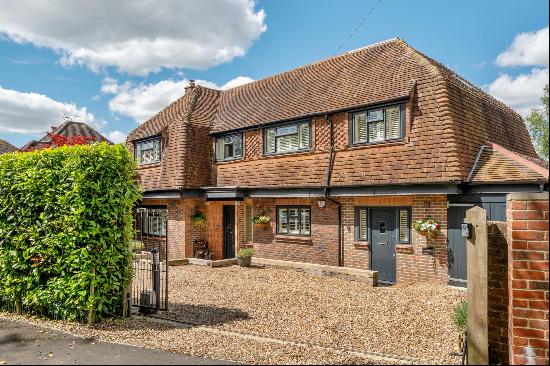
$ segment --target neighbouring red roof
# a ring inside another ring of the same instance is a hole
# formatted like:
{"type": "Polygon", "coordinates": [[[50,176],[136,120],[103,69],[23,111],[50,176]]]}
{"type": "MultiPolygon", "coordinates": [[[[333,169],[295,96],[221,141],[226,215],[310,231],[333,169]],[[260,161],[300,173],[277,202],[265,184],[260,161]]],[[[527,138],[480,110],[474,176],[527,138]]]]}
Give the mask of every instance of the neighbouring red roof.
{"type": "MultiPolygon", "coordinates": [[[[73,137],[77,136],[92,137],[95,142],[106,142],[110,144],[113,143],[97,131],[85,123],[72,121],[67,121],[57,127],[54,127],[50,133],[67,137],[73,137]]],[[[51,139],[47,134],[39,140],[33,140],[29,142],[20,149],[22,150],[33,148],[38,148],[42,147],[47,146],[51,143],[51,139]]]]}
{"type": "Polygon", "coordinates": [[[548,181],[549,175],[548,166],[542,160],[524,156],[513,152],[495,143],[489,142],[480,149],[479,158],[471,172],[469,181],[472,183],[492,183],[515,182],[539,182],[543,183],[548,181]]]}

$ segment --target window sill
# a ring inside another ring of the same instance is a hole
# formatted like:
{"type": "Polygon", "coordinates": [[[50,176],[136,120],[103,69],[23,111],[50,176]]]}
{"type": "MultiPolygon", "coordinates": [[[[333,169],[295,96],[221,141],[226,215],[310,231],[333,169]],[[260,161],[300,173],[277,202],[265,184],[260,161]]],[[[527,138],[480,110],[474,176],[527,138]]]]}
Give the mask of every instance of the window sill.
{"type": "Polygon", "coordinates": [[[284,156],[294,155],[301,154],[309,153],[313,151],[313,147],[309,147],[311,148],[305,149],[297,150],[285,152],[271,153],[263,153],[262,157],[265,158],[277,157],[284,156]]]}
{"type": "Polygon", "coordinates": [[[290,235],[278,234],[274,237],[276,242],[280,242],[296,244],[309,245],[314,245],[310,236],[298,236],[290,235]]]}
{"type": "Polygon", "coordinates": [[[160,167],[161,165],[161,163],[160,162],[156,162],[154,163],[142,164],[138,165],[137,169],[147,169],[151,168],[160,167]]]}
{"type": "Polygon", "coordinates": [[[394,140],[385,141],[377,142],[371,142],[350,144],[348,149],[357,149],[369,147],[382,147],[398,145],[404,145],[408,143],[409,143],[409,137],[405,137],[405,138],[394,140]]]}
{"type": "Polygon", "coordinates": [[[360,250],[370,250],[370,242],[366,241],[357,241],[353,243],[354,248],[360,250]]]}
{"type": "Polygon", "coordinates": [[[228,159],[216,161],[213,163],[217,165],[220,164],[226,164],[236,162],[242,161],[243,159],[243,157],[240,157],[236,158],[228,159]]]}
{"type": "Polygon", "coordinates": [[[397,244],[395,247],[395,249],[396,253],[403,254],[411,255],[414,254],[414,247],[410,244],[397,244]]]}

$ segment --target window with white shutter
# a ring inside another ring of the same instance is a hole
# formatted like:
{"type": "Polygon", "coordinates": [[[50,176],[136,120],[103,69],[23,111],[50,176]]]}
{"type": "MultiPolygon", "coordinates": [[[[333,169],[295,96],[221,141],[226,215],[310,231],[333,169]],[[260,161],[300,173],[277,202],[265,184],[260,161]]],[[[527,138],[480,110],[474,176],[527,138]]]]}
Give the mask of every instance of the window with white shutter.
{"type": "Polygon", "coordinates": [[[300,235],[311,235],[311,209],[307,206],[277,206],[277,234],[300,235]]]}
{"type": "Polygon", "coordinates": [[[366,208],[357,208],[356,211],[356,240],[361,241],[367,241],[368,239],[368,209],[366,208]]]}
{"type": "Polygon", "coordinates": [[[377,143],[390,140],[402,139],[404,136],[404,124],[405,118],[404,114],[405,108],[405,104],[401,104],[380,108],[372,109],[352,113],[350,120],[351,126],[351,132],[352,144],[377,143]]]}
{"type": "Polygon", "coordinates": [[[264,151],[266,155],[272,154],[287,153],[291,152],[309,150],[311,142],[310,122],[300,122],[281,126],[277,126],[266,128],[264,134],[264,151]]]}
{"type": "Polygon", "coordinates": [[[249,243],[253,241],[253,214],[252,205],[250,204],[246,204],[245,207],[245,213],[244,211],[245,221],[244,219],[245,226],[244,235],[245,235],[244,239],[246,243],[249,243]]]}
{"type": "Polygon", "coordinates": [[[230,160],[235,159],[241,158],[243,153],[242,136],[241,132],[235,134],[225,135],[216,138],[215,145],[215,153],[216,161],[230,160]]]}

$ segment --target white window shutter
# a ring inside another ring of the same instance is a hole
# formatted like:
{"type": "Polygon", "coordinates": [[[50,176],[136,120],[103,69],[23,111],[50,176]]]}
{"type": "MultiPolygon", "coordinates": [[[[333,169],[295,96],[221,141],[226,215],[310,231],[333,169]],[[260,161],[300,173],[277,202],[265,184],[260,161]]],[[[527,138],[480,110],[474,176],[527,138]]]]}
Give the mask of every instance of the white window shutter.
{"type": "Polygon", "coordinates": [[[358,223],[358,227],[359,225],[358,231],[358,235],[360,240],[367,240],[367,210],[365,209],[361,209],[357,211],[359,216],[358,223]]]}
{"type": "Polygon", "coordinates": [[[385,108],[386,132],[386,139],[398,139],[401,135],[401,131],[400,133],[401,128],[400,107],[396,105],[396,107],[385,108]]]}
{"type": "Polygon", "coordinates": [[[221,138],[217,138],[216,141],[215,154],[216,152],[216,160],[219,161],[224,160],[224,139],[223,137],[221,138]]]}
{"type": "Polygon", "coordinates": [[[302,149],[308,149],[310,146],[310,127],[309,123],[303,123],[300,125],[299,132],[300,145],[299,148],[302,149]]]}
{"type": "Polygon", "coordinates": [[[367,140],[367,130],[366,113],[358,113],[354,115],[354,143],[361,142],[366,142],[367,140]]]}
{"type": "Polygon", "coordinates": [[[265,133],[266,139],[266,152],[269,153],[275,153],[276,151],[276,139],[275,137],[276,133],[274,128],[270,128],[266,130],[266,135],[265,133]]]}

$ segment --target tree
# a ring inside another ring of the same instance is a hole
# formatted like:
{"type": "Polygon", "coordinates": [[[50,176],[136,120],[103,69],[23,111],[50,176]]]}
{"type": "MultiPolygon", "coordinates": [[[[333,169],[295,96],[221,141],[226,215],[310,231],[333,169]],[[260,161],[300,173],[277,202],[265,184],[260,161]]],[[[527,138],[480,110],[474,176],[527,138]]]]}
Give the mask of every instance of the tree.
{"type": "MultiPolygon", "coordinates": [[[[95,141],[95,137],[85,136],[71,136],[67,137],[59,134],[47,133],[47,135],[51,141],[45,144],[38,149],[50,148],[51,147],[71,146],[78,145],[84,145],[95,141]]],[[[28,152],[36,150],[38,148],[29,147],[21,151],[28,152]]]]}
{"type": "Polygon", "coordinates": [[[549,84],[546,84],[543,95],[541,98],[542,105],[538,108],[534,108],[526,119],[526,123],[527,125],[536,150],[540,156],[547,160],[549,159],[549,84]]]}

